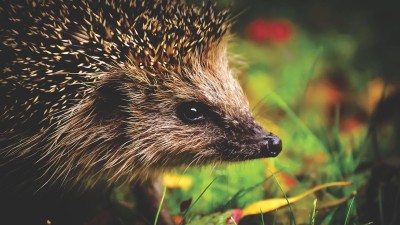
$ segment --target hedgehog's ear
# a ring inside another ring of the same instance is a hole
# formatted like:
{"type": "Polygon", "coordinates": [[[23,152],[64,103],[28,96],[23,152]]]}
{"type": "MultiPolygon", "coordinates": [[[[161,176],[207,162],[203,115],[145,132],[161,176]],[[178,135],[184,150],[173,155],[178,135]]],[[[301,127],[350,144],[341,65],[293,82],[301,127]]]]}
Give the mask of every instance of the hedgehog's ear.
{"type": "Polygon", "coordinates": [[[96,117],[101,120],[114,120],[123,117],[127,110],[123,110],[128,106],[127,95],[123,90],[123,85],[116,81],[108,81],[101,84],[95,89],[94,98],[94,106],[96,117]]]}

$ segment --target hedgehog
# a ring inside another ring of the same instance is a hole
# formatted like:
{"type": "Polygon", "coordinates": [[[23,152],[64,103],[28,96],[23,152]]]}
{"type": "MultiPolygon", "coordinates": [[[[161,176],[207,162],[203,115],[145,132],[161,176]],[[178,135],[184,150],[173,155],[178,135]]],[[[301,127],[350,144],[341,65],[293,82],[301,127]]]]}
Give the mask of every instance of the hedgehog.
{"type": "Polygon", "coordinates": [[[0,167],[1,196],[6,196],[21,193],[42,193],[46,197],[46,191],[59,194],[71,190],[90,190],[99,185],[109,186],[131,184],[151,186],[160,174],[175,167],[238,161],[277,156],[282,148],[282,142],[277,136],[265,130],[255,121],[243,92],[230,67],[227,46],[231,38],[232,17],[229,10],[220,10],[212,3],[195,6],[173,0],[62,0],[58,1],[48,0],[15,1],[5,0],[0,3],[0,167]]]}

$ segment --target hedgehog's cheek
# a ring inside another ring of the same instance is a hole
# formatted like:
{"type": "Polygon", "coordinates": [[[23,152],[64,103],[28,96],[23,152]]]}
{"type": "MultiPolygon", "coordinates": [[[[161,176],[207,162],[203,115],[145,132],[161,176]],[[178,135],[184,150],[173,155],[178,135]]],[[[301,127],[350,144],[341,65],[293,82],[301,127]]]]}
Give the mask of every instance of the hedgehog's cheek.
{"type": "Polygon", "coordinates": [[[276,157],[282,150],[282,142],[280,138],[275,135],[271,133],[267,135],[264,135],[259,143],[259,148],[260,156],[263,157],[276,157]]]}

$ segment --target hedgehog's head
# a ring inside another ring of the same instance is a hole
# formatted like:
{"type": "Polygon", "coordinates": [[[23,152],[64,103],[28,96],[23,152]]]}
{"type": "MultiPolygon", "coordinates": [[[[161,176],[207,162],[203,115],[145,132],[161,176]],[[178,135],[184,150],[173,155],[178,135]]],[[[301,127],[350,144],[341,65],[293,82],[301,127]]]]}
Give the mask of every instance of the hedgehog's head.
{"type": "Polygon", "coordinates": [[[137,70],[132,70],[126,74],[133,80],[107,82],[97,91],[102,91],[108,85],[113,84],[103,100],[108,99],[107,107],[114,105],[113,101],[118,103],[117,107],[124,112],[115,114],[120,117],[124,127],[123,132],[127,144],[123,149],[121,165],[127,168],[145,168],[147,172],[161,170],[180,165],[200,165],[208,163],[226,161],[242,161],[252,159],[278,156],[282,148],[281,140],[273,134],[265,130],[255,121],[243,92],[228,66],[225,49],[218,49],[211,61],[204,59],[188,68],[183,67],[180,74],[170,71],[166,77],[150,83],[142,83],[136,78],[144,76],[137,70]],[[122,97],[123,101],[115,101],[122,97]],[[140,73],[133,76],[134,72],[140,73]]]}
{"type": "MultiPolygon", "coordinates": [[[[280,152],[282,147],[281,140],[273,134],[265,130],[254,120],[243,92],[228,66],[227,49],[229,23],[226,12],[216,13],[212,7],[206,7],[202,10],[177,4],[175,9],[171,9],[176,16],[174,21],[166,20],[148,20],[143,27],[150,27],[161,26],[160,34],[144,31],[144,36],[148,37],[146,47],[138,51],[128,51],[131,60],[122,64],[124,78],[116,81],[115,77],[109,81],[104,83],[106,87],[113,87],[119,91],[107,91],[114,95],[118,92],[121,97],[103,97],[113,103],[117,99],[124,99],[119,107],[124,113],[116,114],[123,117],[124,133],[128,143],[124,149],[122,165],[126,167],[137,165],[157,170],[179,165],[198,164],[220,161],[238,161],[251,159],[277,156],[280,152]],[[173,24],[183,24],[178,28],[173,24]],[[158,35],[164,35],[162,40],[158,35]],[[153,50],[157,48],[159,52],[153,50]]],[[[136,42],[146,42],[140,39],[136,42]]]]}
{"type": "MultiPolygon", "coordinates": [[[[87,49],[96,49],[96,53],[101,52],[106,53],[84,68],[97,66],[105,73],[104,77],[96,78],[94,90],[86,100],[73,110],[72,115],[60,129],[58,139],[62,140],[62,146],[72,146],[62,154],[53,154],[58,158],[50,161],[63,162],[67,159],[65,174],[69,173],[71,167],[77,170],[79,175],[90,174],[95,170],[96,174],[114,181],[124,177],[146,176],[163,169],[181,165],[192,165],[224,161],[235,161],[278,156],[282,147],[281,140],[273,134],[265,130],[254,120],[243,92],[228,66],[227,45],[229,37],[230,20],[227,11],[216,12],[215,7],[210,5],[199,8],[171,1],[156,0],[142,3],[143,10],[133,20],[125,19],[119,12],[112,16],[115,20],[121,16],[121,21],[116,28],[106,23],[89,24],[87,28],[75,31],[73,42],[79,42],[87,55],[91,54],[87,49]],[[104,32],[98,35],[90,31],[104,32]],[[96,48],[91,45],[96,40],[96,48]]],[[[87,57],[88,62],[93,58],[87,57]]]]}
{"type": "Polygon", "coordinates": [[[257,158],[274,157],[280,153],[282,146],[281,140],[273,134],[265,130],[255,121],[243,92],[228,66],[225,47],[226,43],[221,42],[218,49],[206,58],[200,57],[201,61],[193,64],[188,68],[183,68],[180,74],[172,73],[149,91],[134,94],[129,98],[129,102],[132,121],[131,126],[128,130],[136,141],[135,146],[139,141],[141,146],[146,146],[149,148],[137,149],[133,154],[141,154],[143,161],[155,167],[194,164],[201,164],[219,161],[240,161],[257,158]]]}

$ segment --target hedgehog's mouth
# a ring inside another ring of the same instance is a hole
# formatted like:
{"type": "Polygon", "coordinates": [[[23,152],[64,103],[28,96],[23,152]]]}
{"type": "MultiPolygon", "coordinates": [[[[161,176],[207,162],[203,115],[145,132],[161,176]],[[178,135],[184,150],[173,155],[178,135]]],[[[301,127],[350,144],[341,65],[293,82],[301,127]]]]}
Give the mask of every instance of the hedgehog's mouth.
{"type": "Polygon", "coordinates": [[[282,149],[282,143],[281,139],[271,133],[268,135],[266,135],[261,138],[257,139],[248,140],[228,141],[217,144],[214,149],[217,151],[223,161],[243,161],[247,160],[263,158],[274,157],[278,156],[282,149]]]}

